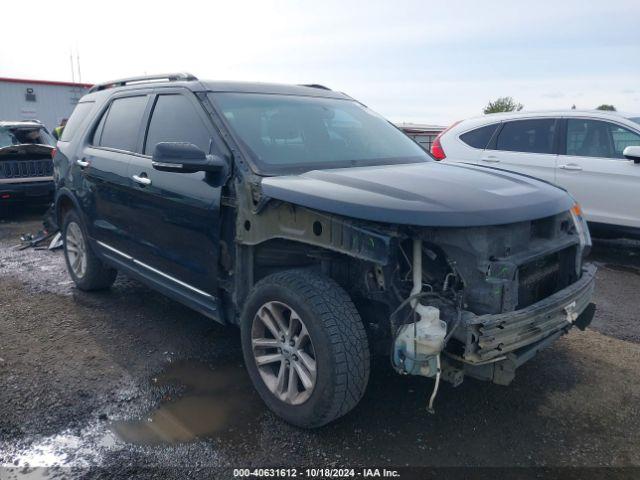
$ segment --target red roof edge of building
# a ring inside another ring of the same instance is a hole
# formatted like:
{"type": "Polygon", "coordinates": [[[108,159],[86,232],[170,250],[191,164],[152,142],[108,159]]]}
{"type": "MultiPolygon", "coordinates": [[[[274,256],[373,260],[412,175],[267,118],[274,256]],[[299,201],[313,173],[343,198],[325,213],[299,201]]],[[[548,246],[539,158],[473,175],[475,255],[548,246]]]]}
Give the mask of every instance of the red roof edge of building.
{"type": "Polygon", "coordinates": [[[16,83],[33,84],[45,85],[62,86],[89,88],[93,86],[93,84],[85,83],[79,83],[60,81],[37,80],[25,79],[14,78],[0,77],[0,82],[16,83]]]}

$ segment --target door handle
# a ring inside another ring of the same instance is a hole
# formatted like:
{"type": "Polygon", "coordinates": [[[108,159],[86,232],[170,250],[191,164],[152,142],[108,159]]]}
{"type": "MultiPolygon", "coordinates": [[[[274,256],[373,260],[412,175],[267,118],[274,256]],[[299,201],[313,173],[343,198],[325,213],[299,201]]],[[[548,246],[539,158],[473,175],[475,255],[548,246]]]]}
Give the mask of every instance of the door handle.
{"type": "Polygon", "coordinates": [[[152,183],[150,178],[147,177],[146,174],[141,174],[141,176],[135,175],[132,176],[132,178],[135,182],[144,186],[150,185],[152,183]]]}
{"type": "Polygon", "coordinates": [[[499,163],[500,161],[497,157],[493,156],[489,155],[491,156],[482,157],[481,160],[485,162],[492,163],[499,163]]]}
{"type": "Polygon", "coordinates": [[[91,163],[84,158],[80,159],[78,159],[76,160],[76,164],[82,168],[88,167],[90,164],[91,163]]]}
{"type": "Polygon", "coordinates": [[[566,170],[577,171],[581,171],[584,169],[580,166],[575,164],[563,164],[565,165],[560,165],[559,168],[566,170]]]}

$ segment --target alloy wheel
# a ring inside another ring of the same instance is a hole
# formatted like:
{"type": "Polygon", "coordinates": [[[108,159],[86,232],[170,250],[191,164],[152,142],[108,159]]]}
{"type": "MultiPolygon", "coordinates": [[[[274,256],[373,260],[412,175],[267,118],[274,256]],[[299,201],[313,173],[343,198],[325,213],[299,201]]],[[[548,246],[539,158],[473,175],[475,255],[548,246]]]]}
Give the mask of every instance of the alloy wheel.
{"type": "Polygon", "coordinates": [[[85,276],[87,265],[87,253],[85,240],[80,226],[76,222],[72,222],[67,226],[66,235],[66,253],[70,267],[78,278],[81,278],[85,276]]]}
{"type": "Polygon", "coordinates": [[[284,303],[276,301],[270,301],[261,306],[254,317],[251,334],[252,350],[256,366],[267,388],[279,399],[287,404],[296,405],[304,403],[311,395],[315,387],[317,375],[316,357],[310,335],[301,317],[289,306],[284,303]]]}

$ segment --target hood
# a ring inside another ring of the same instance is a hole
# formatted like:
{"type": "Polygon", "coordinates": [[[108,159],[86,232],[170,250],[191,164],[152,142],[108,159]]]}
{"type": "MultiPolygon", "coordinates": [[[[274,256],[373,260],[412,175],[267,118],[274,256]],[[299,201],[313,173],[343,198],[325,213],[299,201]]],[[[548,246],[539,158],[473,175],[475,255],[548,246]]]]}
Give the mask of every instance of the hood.
{"type": "Polygon", "coordinates": [[[424,163],[364,167],[311,171],[300,175],[269,177],[262,180],[262,189],[265,196],[310,208],[355,218],[387,223],[437,227],[485,226],[513,223],[551,216],[571,208],[573,200],[565,191],[545,182],[511,172],[465,164],[424,163]]]}
{"type": "Polygon", "coordinates": [[[19,159],[24,157],[26,159],[36,157],[44,157],[46,156],[51,157],[51,152],[54,147],[49,145],[37,144],[19,144],[17,145],[11,145],[3,147],[0,147],[0,159],[4,159],[8,157],[12,159],[19,159]]]}

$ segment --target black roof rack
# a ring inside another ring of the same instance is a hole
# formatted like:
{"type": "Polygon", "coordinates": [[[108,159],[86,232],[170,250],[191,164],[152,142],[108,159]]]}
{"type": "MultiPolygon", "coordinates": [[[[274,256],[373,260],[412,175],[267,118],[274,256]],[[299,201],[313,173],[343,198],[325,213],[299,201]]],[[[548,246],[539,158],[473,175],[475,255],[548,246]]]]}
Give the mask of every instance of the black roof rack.
{"type": "Polygon", "coordinates": [[[331,89],[323,85],[319,84],[300,84],[299,86],[314,88],[321,89],[329,91],[331,91],[331,89]]]}
{"type": "Polygon", "coordinates": [[[87,92],[90,93],[111,88],[124,86],[134,84],[150,82],[169,81],[186,81],[199,80],[195,76],[189,73],[180,72],[180,73],[159,74],[125,78],[101,83],[95,85],[87,92]]]}

